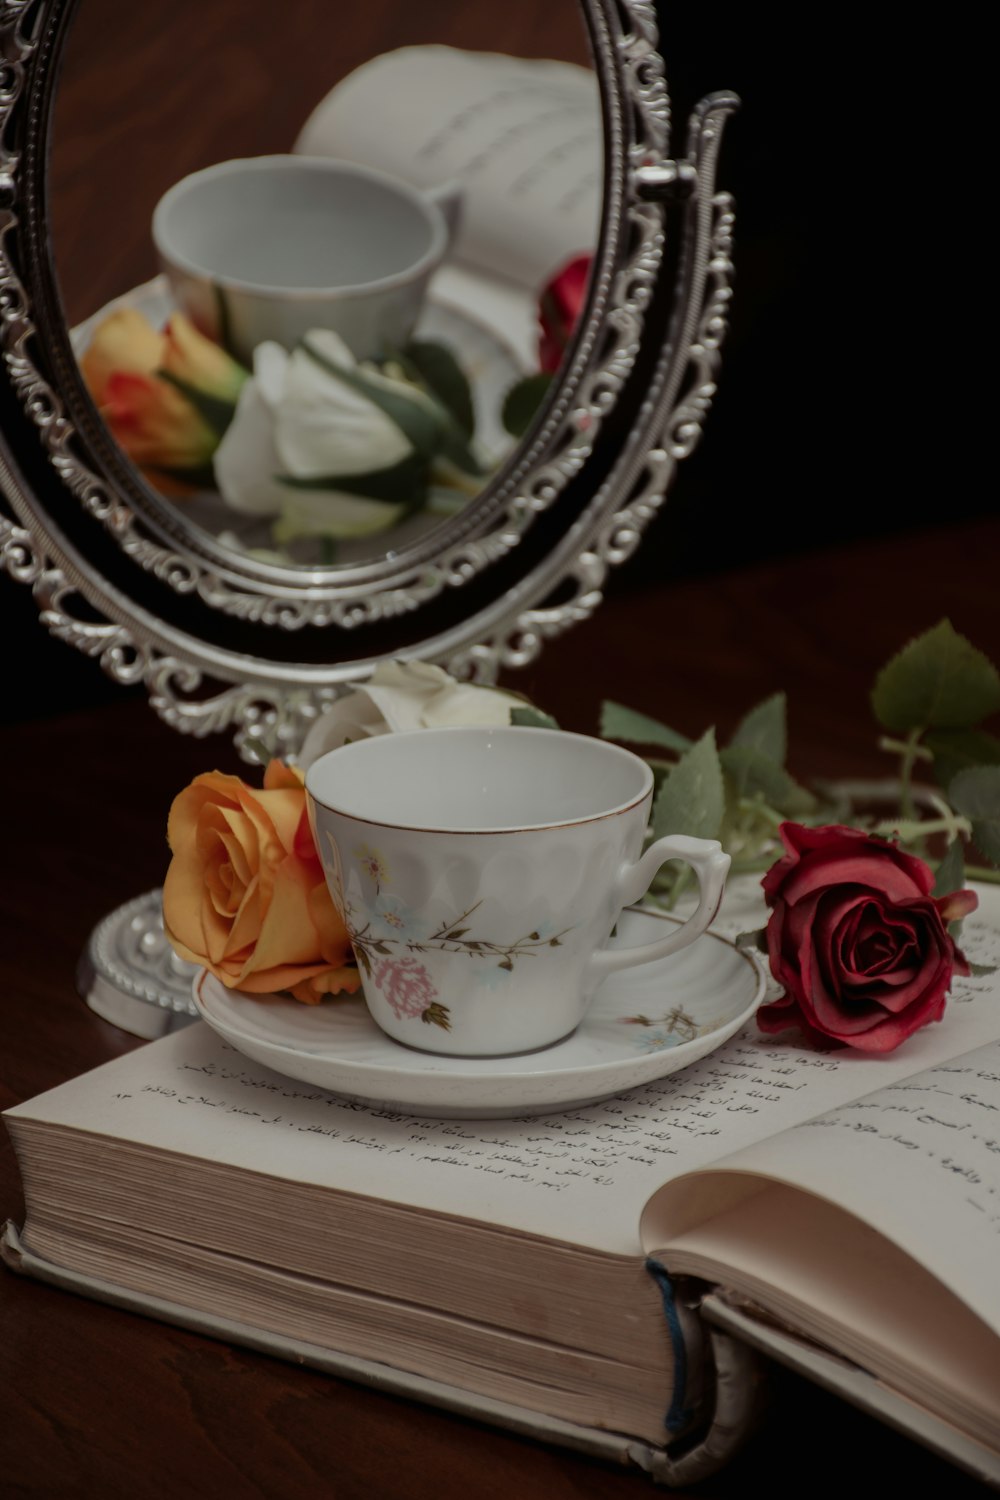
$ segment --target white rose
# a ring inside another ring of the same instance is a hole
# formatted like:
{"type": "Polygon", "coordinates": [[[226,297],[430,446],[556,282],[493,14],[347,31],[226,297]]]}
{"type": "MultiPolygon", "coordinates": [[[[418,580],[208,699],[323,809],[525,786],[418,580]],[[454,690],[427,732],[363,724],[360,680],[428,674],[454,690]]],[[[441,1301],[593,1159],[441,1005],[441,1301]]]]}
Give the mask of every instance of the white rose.
{"type": "Polygon", "coordinates": [[[523,699],[499,690],[459,682],[439,667],[425,662],[392,662],[381,664],[368,682],[355,688],[316,721],[307,735],[298,760],[304,770],[324,753],[364,737],[409,730],[454,725],[502,726],[509,724],[512,710],[525,705],[523,699]]]}
{"type": "Polygon", "coordinates": [[[400,502],[371,499],[321,482],[328,477],[348,478],[393,468],[418,452],[408,433],[428,438],[438,419],[433,403],[417,387],[359,367],[343,340],[332,331],[315,330],[290,354],[274,342],[264,342],[255,349],[253,375],[243,386],[232,421],[213,457],[218,489],[229,506],[245,514],[279,518],[274,539],[285,543],[300,535],[326,535],[337,538],[357,537],[397,524],[409,507],[405,495],[400,502]],[[366,393],[366,389],[387,403],[398,421],[366,393]]]}

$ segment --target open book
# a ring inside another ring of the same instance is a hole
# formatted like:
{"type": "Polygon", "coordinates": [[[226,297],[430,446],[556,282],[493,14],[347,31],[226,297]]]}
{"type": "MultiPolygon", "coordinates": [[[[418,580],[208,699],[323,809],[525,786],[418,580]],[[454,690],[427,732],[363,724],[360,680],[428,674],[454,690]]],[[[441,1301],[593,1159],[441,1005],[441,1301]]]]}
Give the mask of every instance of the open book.
{"type": "Polygon", "coordinates": [[[375,58],[344,78],[313,111],[294,145],[298,153],[337,157],[389,173],[423,190],[458,182],[463,189],[463,211],[453,260],[437,274],[431,295],[480,319],[499,332],[529,370],[537,366],[536,298],[547,280],[575,255],[595,249],[600,226],[603,156],[600,103],[596,75],[578,65],[464,51],[437,45],[406,47],[375,58]]]}
{"type": "MultiPolygon", "coordinates": [[[[26,1188],[27,1220],[21,1235],[8,1225],[5,1254],[13,1268],[183,1324],[640,1464],[665,1477],[695,1479],[720,1461],[726,1446],[711,1438],[716,1368],[708,1318],[841,1390],[986,1478],[1000,1475],[1000,983],[996,975],[957,982],[944,1019],[884,1058],[809,1051],[750,1028],[691,1068],[603,1103],[549,1117],[478,1121],[421,1119],[352,1102],[268,1072],[195,1024],[6,1112],[26,1188]],[[686,1468],[671,1467],[680,1440],[686,1468]]],[[[987,890],[964,944],[980,964],[1000,959],[1000,894],[987,890]]]]}

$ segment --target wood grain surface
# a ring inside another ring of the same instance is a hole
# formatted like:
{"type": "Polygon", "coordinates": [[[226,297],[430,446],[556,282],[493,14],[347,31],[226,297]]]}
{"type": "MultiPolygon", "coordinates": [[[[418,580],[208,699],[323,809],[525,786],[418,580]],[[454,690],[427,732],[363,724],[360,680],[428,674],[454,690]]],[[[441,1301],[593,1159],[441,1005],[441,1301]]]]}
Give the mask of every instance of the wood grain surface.
{"type": "MultiPolygon", "coordinates": [[[[0,1274],[0,1496],[46,1500],[120,1496],[135,1500],[289,1500],[322,1495],[344,1500],[514,1500],[635,1500],[652,1492],[645,1478],[0,1274]]],[[[66,308],[74,321],[154,271],[147,224],[159,193],[185,172],[228,156],[286,149],[310,108],[338,76],[387,46],[430,40],[582,60],[585,48],[575,7],[511,0],[491,5],[445,0],[414,6],[371,0],[349,8],[312,0],[276,5],[270,0],[84,0],[67,55],[52,154],[53,231],[66,308]]],[[[661,532],[643,558],[641,591],[622,587],[591,621],[550,646],[535,666],[512,682],[573,729],[594,731],[601,698],[614,697],[696,735],[714,721],[723,735],[762,696],[784,686],[790,694],[791,768],[802,777],[889,773],[875,748],[866,695],[875,669],[904,639],[946,614],[981,646],[1000,653],[994,574],[1000,523],[991,520],[713,573],[708,559],[694,559],[698,576],[662,589],[661,532]]],[[[226,740],[189,741],[169,732],[140,699],[118,701],[5,729],[0,900],[0,1104],[5,1107],[130,1049],[137,1041],[92,1015],[74,994],[74,967],[91,928],[112,906],[162,882],[167,856],[164,831],[169,800],[199,770],[240,768],[226,740]]],[[[753,1494],[800,1496],[820,1481],[822,1493],[943,1492],[957,1499],[981,1491],[943,1463],[816,1390],[779,1374],[768,1424],[727,1472],[697,1489],[704,1500],[753,1494]]],[[[17,1167],[5,1135],[0,1142],[0,1216],[21,1219],[17,1167]]],[[[50,708],[59,702],[61,647],[38,657],[50,708]]],[[[705,87],[741,81],[712,75],[705,87]]],[[[832,457],[816,452],[819,473],[832,457]]]]}

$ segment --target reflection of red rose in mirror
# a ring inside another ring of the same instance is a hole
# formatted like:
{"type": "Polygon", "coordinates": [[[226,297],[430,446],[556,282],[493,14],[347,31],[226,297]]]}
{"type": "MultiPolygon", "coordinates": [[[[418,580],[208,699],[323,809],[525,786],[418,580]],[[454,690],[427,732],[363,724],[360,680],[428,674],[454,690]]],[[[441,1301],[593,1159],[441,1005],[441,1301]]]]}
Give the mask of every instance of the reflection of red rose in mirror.
{"type": "Polygon", "coordinates": [[[543,289],[539,301],[540,338],[539,343],[539,363],[541,371],[552,374],[558,369],[567,346],[574,333],[586,298],[592,260],[592,256],[588,253],[578,255],[562,267],[543,289]]]}
{"type": "Polygon", "coordinates": [[[969,890],[938,897],[932,895],[934,876],[926,863],[888,842],[848,827],[834,825],[811,828],[785,822],[779,832],[786,852],[764,878],[763,891],[772,912],[766,929],[772,975],[786,993],[757,1012],[758,1025],[767,1033],[794,1026],[820,1045],[847,1045],[869,1052],[889,1052],[926,1023],[941,1019],[954,973],[969,974],[968,965],[946,926],[976,910],[977,896],[969,890]]]}

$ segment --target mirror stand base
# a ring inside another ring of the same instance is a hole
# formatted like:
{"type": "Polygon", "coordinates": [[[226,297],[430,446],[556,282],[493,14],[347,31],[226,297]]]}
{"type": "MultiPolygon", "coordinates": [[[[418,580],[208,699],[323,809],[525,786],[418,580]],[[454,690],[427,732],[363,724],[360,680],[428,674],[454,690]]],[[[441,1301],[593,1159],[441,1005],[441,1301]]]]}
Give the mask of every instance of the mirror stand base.
{"type": "Polygon", "coordinates": [[[150,1040],[188,1024],[197,1017],[191,997],[191,984],[198,967],[177,957],[164,935],[162,916],[162,889],[155,889],[124,904],[106,915],[92,932],[77,969],[77,989],[91,1009],[103,1019],[129,1033],[150,1040]]]}

